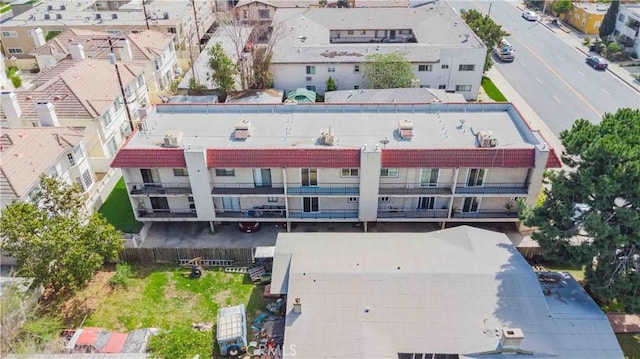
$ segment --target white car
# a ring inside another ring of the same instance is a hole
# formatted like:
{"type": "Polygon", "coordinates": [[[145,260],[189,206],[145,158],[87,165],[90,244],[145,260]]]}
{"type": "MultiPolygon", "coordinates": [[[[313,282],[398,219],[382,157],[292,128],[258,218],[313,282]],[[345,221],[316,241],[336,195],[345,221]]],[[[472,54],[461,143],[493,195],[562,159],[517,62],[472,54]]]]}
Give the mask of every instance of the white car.
{"type": "Polygon", "coordinates": [[[527,10],[522,13],[522,17],[529,21],[535,21],[538,19],[538,15],[533,11],[531,10],[527,10]]]}

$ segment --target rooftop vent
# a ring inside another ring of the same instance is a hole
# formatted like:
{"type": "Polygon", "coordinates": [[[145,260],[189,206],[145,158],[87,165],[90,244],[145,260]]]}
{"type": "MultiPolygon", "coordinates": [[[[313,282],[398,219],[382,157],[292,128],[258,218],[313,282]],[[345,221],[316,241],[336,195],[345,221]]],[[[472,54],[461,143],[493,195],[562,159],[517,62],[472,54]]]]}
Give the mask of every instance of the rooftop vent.
{"type": "Polygon", "coordinates": [[[405,139],[411,139],[414,135],[413,131],[414,127],[413,120],[409,119],[403,119],[398,121],[398,131],[400,138],[405,139]]]}
{"type": "Polygon", "coordinates": [[[237,140],[246,140],[250,135],[250,121],[246,119],[244,119],[234,127],[234,138],[237,140]]]}
{"type": "Polygon", "coordinates": [[[521,343],[524,338],[524,334],[522,330],[518,328],[503,328],[502,331],[500,342],[503,348],[519,348],[521,343]]]}
{"type": "Polygon", "coordinates": [[[164,139],[163,147],[172,148],[177,148],[181,146],[182,139],[183,133],[181,132],[169,132],[165,134],[164,139]]]}
{"type": "Polygon", "coordinates": [[[293,311],[298,314],[301,313],[301,299],[299,298],[295,298],[293,306],[293,311]]]}
{"type": "Polygon", "coordinates": [[[332,146],[334,145],[335,141],[334,131],[333,131],[332,127],[329,127],[329,128],[321,130],[320,135],[319,142],[321,145],[332,146]]]}
{"type": "Polygon", "coordinates": [[[497,143],[497,139],[493,134],[491,131],[478,131],[476,136],[477,136],[478,143],[479,147],[483,148],[487,148],[496,147],[497,143]]]}

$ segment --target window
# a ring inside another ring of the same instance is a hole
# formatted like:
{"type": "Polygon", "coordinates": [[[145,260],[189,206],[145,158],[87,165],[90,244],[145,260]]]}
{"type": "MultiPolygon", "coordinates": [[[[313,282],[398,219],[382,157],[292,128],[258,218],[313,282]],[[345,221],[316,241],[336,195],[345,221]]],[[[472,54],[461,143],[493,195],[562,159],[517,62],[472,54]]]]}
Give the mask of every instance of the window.
{"type": "Polygon", "coordinates": [[[314,91],[315,93],[316,89],[316,86],[314,85],[307,85],[306,88],[307,90],[314,91]]]}
{"type": "Polygon", "coordinates": [[[278,201],[278,197],[267,197],[267,201],[270,203],[277,203],[278,201]]]}
{"type": "Polygon", "coordinates": [[[138,87],[143,87],[145,82],[144,83],[144,79],[142,75],[137,78],[138,87]]]}
{"type": "Polygon", "coordinates": [[[432,71],[432,65],[418,65],[418,70],[419,72],[432,71]]]}
{"type": "Polygon", "coordinates": [[[114,30],[104,30],[108,33],[115,34],[115,35],[119,35],[123,34],[122,30],[116,29],[112,29],[114,30]]]}
{"type": "Polygon", "coordinates": [[[354,35],[354,31],[352,30],[348,30],[347,33],[349,35],[354,35]]]}
{"type": "Polygon", "coordinates": [[[243,10],[243,17],[244,19],[248,19],[249,15],[249,11],[247,10],[243,10]]]}
{"type": "Polygon", "coordinates": [[[85,170],[82,175],[85,186],[85,190],[86,189],[90,188],[93,182],[92,183],[92,178],[90,173],[89,170],[85,170]]]}
{"type": "Polygon", "coordinates": [[[417,209],[422,209],[429,210],[434,209],[435,201],[435,197],[420,197],[419,196],[417,209]]]}
{"type": "Polygon", "coordinates": [[[341,177],[358,177],[359,175],[359,169],[357,168],[345,168],[341,170],[341,177]]]}
{"type": "Polygon", "coordinates": [[[22,54],[23,52],[22,48],[8,48],[8,53],[11,54],[22,54]]]}
{"type": "Polygon", "coordinates": [[[348,200],[349,203],[357,203],[358,201],[358,197],[349,197],[348,200]]]}
{"type": "Polygon", "coordinates": [[[360,65],[354,65],[354,72],[356,73],[360,73],[360,65]]]}
{"type": "Polygon", "coordinates": [[[595,21],[594,24],[594,28],[598,29],[600,26],[601,25],[601,21],[595,21]]]}
{"type": "Polygon", "coordinates": [[[464,92],[471,91],[471,85],[456,85],[455,90],[460,92],[464,92]]]}
{"type": "Polygon", "coordinates": [[[329,65],[328,68],[328,72],[332,73],[335,72],[335,65],[329,65]]]}
{"type": "Polygon", "coordinates": [[[390,168],[382,168],[380,172],[380,176],[383,177],[398,177],[398,169],[390,168]]]}
{"type": "Polygon", "coordinates": [[[477,212],[479,207],[479,203],[480,201],[479,197],[465,197],[463,202],[462,211],[463,212],[477,212]]]}
{"type": "MultiPolygon", "coordinates": [[[[618,21],[623,22],[625,19],[625,15],[623,14],[619,14],[618,19],[618,21]]],[[[4,37],[4,33],[3,31],[3,35],[4,37]]]]}
{"type": "Polygon", "coordinates": [[[440,85],[439,84],[438,89],[446,89],[446,85],[440,85]]]}
{"type": "Polygon", "coordinates": [[[469,169],[468,174],[467,182],[467,186],[482,186],[486,172],[485,169],[469,169]]]}
{"type": "Polygon", "coordinates": [[[301,170],[301,182],[302,186],[317,186],[318,184],[318,170],[316,169],[310,169],[304,168],[302,169],[301,170]]]}
{"type": "Polygon", "coordinates": [[[48,173],[51,177],[56,178],[58,178],[59,175],[58,170],[56,166],[52,166],[49,170],[48,173]]]}
{"type": "Polygon", "coordinates": [[[194,197],[190,196],[188,198],[188,206],[189,204],[188,208],[194,210],[195,210],[195,206],[194,197]]]}
{"type": "Polygon", "coordinates": [[[106,112],[102,117],[102,122],[103,126],[105,129],[111,124],[112,120],[111,116],[109,112],[106,112]]]}
{"type": "Polygon", "coordinates": [[[174,176],[179,177],[189,176],[187,168],[174,168],[173,171],[174,176]]]}
{"type": "Polygon", "coordinates": [[[78,146],[77,145],[73,150],[73,154],[75,158],[75,159],[79,160],[83,158],[84,156],[82,148],[79,144],[78,146]]]}
{"type": "Polygon", "coordinates": [[[319,198],[317,197],[303,197],[303,212],[307,213],[314,212],[318,212],[319,210],[319,198]]]}
{"type": "Polygon", "coordinates": [[[306,66],[306,74],[310,75],[314,75],[316,72],[315,66],[306,66]]]}
{"type": "Polygon", "coordinates": [[[85,190],[81,177],[76,177],[75,180],[76,183],[83,192],[85,190]]]}
{"type": "Polygon", "coordinates": [[[424,168],[421,173],[421,177],[420,184],[423,187],[436,187],[437,185],[439,174],[439,169],[435,168],[424,168]]]}
{"type": "Polygon", "coordinates": [[[169,27],[168,29],[167,27],[167,32],[174,34],[178,33],[177,32],[175,27],[169,27]]]}
{"type": "Polygon", "coordinates": [[[108,151],[109,149],[110,156],[114,156],[116,155],[118,151],[118,147],[116,143],[116,139],[114,135],[107,143],[108,151]]]}
{"type": "Polygon", "coordinates": [[[379,197],[379,202],[382,203],[388,203],[389,201],[389,197],[379,197]]]}
{"type": "Polygon", "coordinates": [[[366,30],[362,30],[361,33],[361,35],[366,35],[366,30]]]}
{"type": "Polygon", "coordinates": [[[448,69],[449,67],[449,65],[447,64],[443,64],[442,66],[441,64],[441,69],[448,69]]]}
{"type": "Polygon", "coordinates": [[[356,89],[356,90],[360,88],[360,86],[358,85],[354,85],[354,89],[356,89]]]}
{"type": "Polygon", "coordinates": [[[123,96],[118,96],[118,97],[114,103],[114,106],[115,112],[118,112],[122,107],[123,102],[122,97],[123,96]]]}
{"type": "Polygon", "coordinates": [[[2,37],[17,37],[17,32],[15,31],[2,31],[2,37]]]}
{"type": "Polygon", "coordinates": [[[221,177],[230,177],[235,176],[235,171],[234,169],[230,169],[224,168],[226,169],[215,169],[215,172],[216,176],[221,177]]]}
{"type": "Polygon", "coordinates": [[[75,161],[72,154],[70,153],[68,153],[67,156],[70,166],[75,166],[75,161]]]}
{"type": "Polygon", "coordinates": [[[475,71],[475,65],[473,64],[463,64],[459,65],[459,71],[475,71]]]}
{"type": "Polygon", "coordinates": [[[260,18],[264,19],[268,19],[270,16],[269,10],[258,10],[259,16],[260,18]]]}

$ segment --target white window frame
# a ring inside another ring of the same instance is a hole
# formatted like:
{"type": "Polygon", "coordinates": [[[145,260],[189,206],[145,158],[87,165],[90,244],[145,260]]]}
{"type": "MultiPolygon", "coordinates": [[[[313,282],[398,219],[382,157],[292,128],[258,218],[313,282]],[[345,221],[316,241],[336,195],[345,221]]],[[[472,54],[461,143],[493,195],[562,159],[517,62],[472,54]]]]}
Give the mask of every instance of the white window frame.
{"type": "Polygon", "coordinates": [[[267,197],[267,202],[272,203],[277,203],[278,201],[278,197],[270,196],[272,197],[267,197]]]}
{"type": "Polygon", "coordinates": [[[309,75],[315,75],[316,73],[316,67],[313,65],[307,65],[306,68],[306,74],[309,75]]]}
{"type": "Polygon", "coordinates": [[[346,177],[359,177],[359,168],[342,168],[341,171],[341,177],[345,178],[346,177]]]}
{"type": "Polygon", "coordinates": [[[189,176],[188,169],[186,168],[173,168],[173,173],[174,177],[187,177],[189,176]]]}
{"type": "Polygon", "coordinates": [[[437,187],[438,185],[440,174],[440,169],[438,168],[422,168],[421,172],[420,173],[420,186],[423,187],[437,187]],[[422,180],[427,172],[428,170],[429,177],[429,181],[425,183],[424,184],[422,180]],[[436,171],[436,177],[435,182],[436,183],[432,182],[433,172],[436,171]]]}
{"type": "Polygon", "coordinates": [[[471,91],[472,87],[472,85],[456,85],[455,90],[457,92],[466,92],[471,91]]]}
{"type": "Polygon", "coordinates": [[[460,64],[459,67],[459,71],[475,71],[475,64],[460,64]]]}
{"type": "Polygon", "coordinates": [[[380,177],[397,178],[399,175],[399,170],[396,168],[381,168],[381,170],[380,177]],[[386,170],[386,174],[385,172],[386,170]]]}
{"type": "Polygon", "coordinates": [[[319,183],[319,170],[316,168],[301,168],[300,174],[301,176],[301,186],[306,187],[318,187],[319,183]],[[302,182],[303,178],[303,173],[305,170],[308,171],[308,175],[309,183],[306,185],[302,182]],[[311,177],[311,173],[314,172],[315,170],[315,184],[312,184],[311,177]]]}
{"type": "Polygon", "coordinates": [[[2,31],[2,37],[17,37],[17,32],[15,31],[2,31]]]}
{"type": "Polygon", "coordinates": [[[319,213],[320,211],[319,201],[319,197],[303,197],[301,198],[302,206],[302,212],[305,213],[319,213]],[[305,211],[305,200],[309,199],[309,211],[305,211]],[[313,205],[314,199],[316,203],[315,210],[313,205]]]}
{"type": "Polygon", "coordinates": [[[360,65],[359,64],[355,64],[357,65],[354,65],[354,73],[360,73],[361,71],[360,65]]]}
{"type": "Polygon", "coordinates": [[[429,64],[421,64],[419,65],[418,66],[418,71],[421,72],[428,72],[432,71],[433,67],[433,65],[429,64]]]}
{"type": "Polygon", "coordinates": [[[13,48],[8,48],[7,50],[9,54],[23,54],[23,50],[22,48],[18,48],[12,47],[13,48]]]}
{"type": "Polygon", "coordinates": [[[484,185],[486,179],[487,173],[488,172],[486,168],[470,168],[467,170],[467,174],[465,184],[466,187],[480,187],[484,185]],[[476,175],[475,177],[474,184],[469,184],[470,182],[471,176],[473,171],[476,171],[476,175]],[[478,177],[477,173],[482,173],[482,177],[480,178],[478,177]],[[478,183],[478,179],[480,179],[479,183],[481,184],[476,184],[478,183]]]}
{"type": "Polygon", "coordinates": [[[214,170],[216,177],[235,177],[235,169],[231,168],[217,168],[214,170]]]}
{"type": "Polygon", "coordinates": [[[460,210],[463,213],[478,213],[480,209],[481,205],[482,197],[478,196],[470,196],[468,197],[463,197],[460,210]],[[469,210],[465,210],[465,203],[467,199],[471,199],[472,203],[470,205],[469,210]],[[473,208],[473,204],[474,198],[476,201],[476,206],[475,210],[471,209],[473,208]]]}
{"type": "Polygon", "coordinates": [[[93,179],[88,169],[82,173],[83,184],[84,182],[85,186],[85,190],[90,188],[93,184],[93,179]]]}
{"type": "Polygon", "coordinates": [[[328,65],[328,72],[331,73],[335,73],[336,70],[335,65],[328,65]]]}

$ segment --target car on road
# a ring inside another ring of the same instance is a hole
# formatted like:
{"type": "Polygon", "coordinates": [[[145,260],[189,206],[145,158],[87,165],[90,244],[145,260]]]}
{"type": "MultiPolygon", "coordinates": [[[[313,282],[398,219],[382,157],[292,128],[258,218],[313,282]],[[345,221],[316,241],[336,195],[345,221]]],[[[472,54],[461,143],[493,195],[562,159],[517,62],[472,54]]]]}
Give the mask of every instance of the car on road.
{"type": "Polygon", "coordinates": [[[256,232],[260,230],[260,223],[258,222],[239,222],[238,225],[240,231],[246,233],[251,233],[256,232]]]}
{"type": "Polygon", "coordinates": [[[538,16],[535,11],[529,10],[527,10],[522,13],[522,17],[527,20],[530,21],[536,21],[538,18],[538,16]]]}
{"type": "Polygon", "coordinates": [[[599,56],[591,56],[586,58],[586,63],[595,69],[604,70],[606,70],[608,66],[608,61],[603,58],[599,56]]]}

